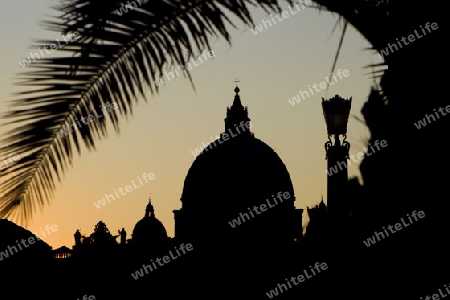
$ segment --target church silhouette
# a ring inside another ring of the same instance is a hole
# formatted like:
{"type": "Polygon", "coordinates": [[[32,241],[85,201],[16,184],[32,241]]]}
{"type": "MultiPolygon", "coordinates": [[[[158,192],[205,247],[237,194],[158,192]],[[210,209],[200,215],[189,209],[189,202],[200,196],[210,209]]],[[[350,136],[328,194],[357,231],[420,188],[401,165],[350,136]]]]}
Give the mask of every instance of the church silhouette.
{"type": "Polygon", "coordinates": [[[174,211],[175,237],[169,237],[163,224],[157,219],[155,209],[150,199],[145,211],[144,217],[137,222],[129,239],[124,227],[116,234],[111,233],[104,222],[98,221],[92,234],[84,237],[78,229],[74,235],[74,244],[72,248],[62,247],[53,251],[53,259],[39,265],[39,278],[51,278],[52,285],[61,287],[57,293],[46,291],[46,297],[58,299],[75,299],[84,295],[93,295],[98,299],[172,299],[183,296],[204,299],[223,297],[258,299],[293,299],[301,296],[305,299],[314,298],[322,293],[315,277],[327,278],[326,261],[318,247],[325,247],[326,207],[323,201],[317,206],[308,210],[310,221],[304,236],[302,224],[303,209],[295,207],[296,198],[288,170],[278,154],[250,131],[251,125],[247,107],[242,105],[239,93],[240,89],[236,86],[233,104],[227,108],[224,132],[198,155],[187,173],[181,197],[181,208],[174,211]],[[291,278],[298,276],[303,282],[291,278]]]}

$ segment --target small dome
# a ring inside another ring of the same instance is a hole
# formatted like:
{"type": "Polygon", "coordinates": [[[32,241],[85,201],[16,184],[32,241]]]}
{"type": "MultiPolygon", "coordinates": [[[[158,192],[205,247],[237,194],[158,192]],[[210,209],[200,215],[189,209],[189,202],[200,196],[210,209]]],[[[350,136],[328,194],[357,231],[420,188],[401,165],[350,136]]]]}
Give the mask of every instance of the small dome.
{"type": "Polygon", "coordinates": [[[167,234],[166,230],[164,226],[158,219],[150,217],[145,217],[137,222],[133,230],[132,237],[133,241],[139,244],[158,244],[167,241],[167,234]]]}
{"type": "Polygon", "coordinates": [[[166,230],[164,226],[155,216],[154,212],[153,207],[149,199],[149,203],[146,208],[146,213],[144,217],[136,223],[132,233],[132,239],[133,243],[139,245],[143,245],[155,247],[159,247],[165,245],[167,242],[168,238],[166,230]]]}

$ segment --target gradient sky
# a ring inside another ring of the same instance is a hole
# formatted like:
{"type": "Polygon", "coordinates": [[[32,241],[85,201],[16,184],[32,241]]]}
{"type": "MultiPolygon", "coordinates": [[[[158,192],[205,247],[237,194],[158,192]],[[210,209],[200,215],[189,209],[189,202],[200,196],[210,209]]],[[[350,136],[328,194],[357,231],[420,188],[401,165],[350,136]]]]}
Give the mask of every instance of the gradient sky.
{"type": "MultiPolygon", "coordinates": [[[[239,23],[236,31],[230,27],[232,35],[231,47],[221,39],[211,43],[216,56],[191,69],[196,91],[192,89],[189,81],[181,76],[166,83],[158,95],[148,95],[146,103],[142,98],[130,120],[122,120],[119,136],[110,128],[110,138],[97,142],[97,151],[90,152],[83,148],[83,155],[75,157],[74,166],[57,186],[51,205],[36,213],[27,228],[42,237],[39,228],[56,223],[58,230],[43,239],[54,248],[64,245],[70,247],[74,244],[73,235],[77,229],[89,236],[98,220],[103,220],[114,235],[124,226],[130,239],[134,224],[142,218],[150,193],[157,217],[164,223],[170,237],[175,230],[172,210],[181,208],[180,198],[186,174],[195,158],[191,152],[224,130],[226,107],[232,104],[235,77],[240,79],[242,105],[247,105],[254,135],[274,148],[288,168],[297,198],[296,207],[306,208],[318,204],[322,194],[326,202],[326,164],[324,146],[327,136],[321,105],[321,97],[330,98],[336,94],[353,98],[351,114],[361,117],[360,111],[374,82],[365,66],[381,61],[374,51],[368,50],[369,44],[351,26],[347,32],[336,69],[348,70],[351,74],[331,86],[326,94],[323,90],[293,106],[287,101],[302,90],[324,81],[330,72],[340,37],[341,27],[331,34],[338,16],[310,8],[306,8],[256,35],[239,23]],[[98,210],[93,204],[107,193],[112,194],[114,189],[123,188],[144,173],[155,173],[155,179],[98,210]]],[[[32,40],[38,38],[61,38],[58,34],[43,30],[38,23],[49,15],[56,14],[50,9],[59,1],[2,0],[0,33],[2,37],[0,63],[0,111],[5,112],[12,93],[24,89],[13,85],[16,74],[25,70],[17,63],[29,55],[32,40]]],[[[351,117],[348,126],[348,140],[351,144],[350,154],[356,154],[362,151],[369,137],[366,127],[351,117]]],[[[253,9],[256,25],[270,18],[261,10],[253,9]]],[[[358,165],[352,164],[349,169],[349,176],[359,176],[358,165]]],[[[308,220],[306,210],[303,215],[304,223],[308,220]]]]}

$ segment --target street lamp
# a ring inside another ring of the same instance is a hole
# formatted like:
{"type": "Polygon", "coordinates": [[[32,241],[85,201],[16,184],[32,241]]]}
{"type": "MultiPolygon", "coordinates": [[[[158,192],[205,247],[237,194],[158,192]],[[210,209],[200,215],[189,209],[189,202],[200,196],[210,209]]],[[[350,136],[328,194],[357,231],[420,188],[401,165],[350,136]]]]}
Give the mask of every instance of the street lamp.
{"type": "Polygon", "coordinates": [[[323,112],[327,127],[328,139],[325,145],[327,164],[327,214],[333,219],[344,216],[346,210],[345,205],[346,187],[348,179],[347,160],[349,157],[350,144],[346,141],[347,125],[351,107],[351,102],[352,98],[345,99],[336,94],[334,97],[327,100],[322,97],[322,104],[323,112]],[[344,136],[342,142],[339,137],[340,135],[344,136]],[[334,136],[334,144],[332,139],[334,136]]]}

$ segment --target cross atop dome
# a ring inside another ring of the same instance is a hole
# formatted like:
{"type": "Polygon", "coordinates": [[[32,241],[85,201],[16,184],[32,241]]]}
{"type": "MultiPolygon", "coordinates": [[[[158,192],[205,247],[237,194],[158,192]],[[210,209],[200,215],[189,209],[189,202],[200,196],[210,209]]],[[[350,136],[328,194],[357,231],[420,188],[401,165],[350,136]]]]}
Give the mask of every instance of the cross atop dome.
{"type": "Polygon", "coordinates": [[[236,83],[236,86],[234,90],[237,95],[240,91],[239,86],[238,88],[238,83],[241,81],[236,78],[237,79],[233,82],[236,83]]]}

